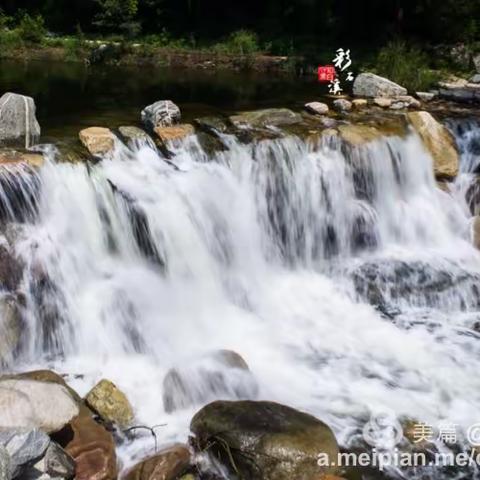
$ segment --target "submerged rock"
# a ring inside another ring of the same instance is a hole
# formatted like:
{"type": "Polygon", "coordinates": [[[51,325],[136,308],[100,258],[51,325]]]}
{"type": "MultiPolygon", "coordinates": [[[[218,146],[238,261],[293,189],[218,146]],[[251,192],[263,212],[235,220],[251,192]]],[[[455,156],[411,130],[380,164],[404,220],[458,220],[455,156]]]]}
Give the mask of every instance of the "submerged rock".
{"type": "Polygon", "coordinates": [[[127,472],[122,480],[177,480],[181,475],[187,471],[190,466],[191,456],[189,449],[186,446],[178,444],[164,450],[158,454],[140,462],[127,472]]]}
{"type": "Polygon", "coordinates": [[[353,92],[355,96],[361,96],[374,98],[375,97],[393,97],[401,95],[407,95],[407,89],[385,78],[372,73],[360,73],[355,79],[353,87],[353,92]]]}
{"type": "Polygon", "coordinates": [[[178,106],[170,100],[162,100],[146,107],[141,113],[141,119],[144,124],[149,130],[153,130],[157,127],[166,127],[180,122],[181,118],[181,113],[178,106]]]}
{"type": "Polygon", "coordinates": [[[87,394],[85,400],[87,405],[101,417],[104,421],[116,423],[121,427],[127,427],[133,420],[134,416],[132,407],[124,393],[119,390],[113,382],[103,379],[87,394]]]}
{"type": "Polygon", "coordinates": [[[434,172],[437,178],[444,179],[449,179],[454,177],[458,174],[459,156],[452,134],[429,113],[424,111],[412,112],[407,114],[409,120],[414,129],[420,137],[425,147],[432,156],[434,163],[434,172]]]}
{"type": "Polygon", "coordinates": [[[180,124],[175,126],[163,127],[157,127],[153,130],[158,136],[163,143],[166,144],[172,142],[180,141],[193,134],[195,131],[192,125],[188,124],[180,124]]]}
{"type": "Polygon", "coordinates": [[[216,399],[240,399],[255,398],[258,390],[257,384],[244,359],[235,352],[227,350],[221,350],[194,361],[189,366],[172,368],[167,374],[163,383],[163,400],[165,411],[169,413],[196,405],[200,405],[216,399]]]}
{"type": "Polygon", "coordinates": [[[285,108],[274,108],[268,109],[254,111],[244,112],[229,117],[230,122],[237,128],[264,128],[270,126],[280,126],[291,125],[302,121],[301,115],[285,108]]]}
{"type": "Polygon", "coordinates": [[[115,136],[110,129],[101,127],[91,127],[80,131],[79,136],[81,142],[93,156],[103,156],[105,155],[114,149],[115,140],[115,136]]]}
{"type": "Polygon", "coordinates": [[[318,466],[319,455],[325,455],[331,459],[336,458],[339,451],[337,442],[331,429],[324,423],[312,416],[289,407],[271,402],[239,401],[235,402],[217,401],[206,406],[195,415],[191,423],[191,430],[196,436],[197,447],[201,450],[208,448],[231,472],[238,472],[239,477],[250,480],[318,480],[323,474],[334,473],[332,468],[318,466]]]}
{"type": "Polygon", "coordinates": [[[56,432],[62,429],[74,417],[80,412],[76,403],[72,398],[67,389],[60,385],[29,380],[18,380],[8,379],[0,381],[0,428],[38,428],[48,433],[56,432]]]}
{"type": "Polygon", "coordinates": [[[472,242],[475,247],[480,250],[480,216],[475,216],[472,221],[472,242]]]}
{"type": "Polygon", "coordinates": [[[33,98],[13,93],[5,93],[0,99],[0,143],[5,142],[22,142],[26,147],[31,145],[31,140],[39,137],[41,132],[39,124],[36,117],[36,107],[33,98]]]}
{"type": "Polygon", "coordinates": [[[320,102],[311,102],[306,104],[305,105],[305,109],[309,112],[315,114],[321,115],[325,114],[329,112],[329,108],[327,104],[320,102]]]}
{"type": "Polygon", "coordinates": [[[376,128],[371,126],[358,124],[350,124],[348,125],[340,125],[338,129],[340,136],[343,140],[353,146],[359,146],[378,139],[384,136],[382,132],[376,128]]]}

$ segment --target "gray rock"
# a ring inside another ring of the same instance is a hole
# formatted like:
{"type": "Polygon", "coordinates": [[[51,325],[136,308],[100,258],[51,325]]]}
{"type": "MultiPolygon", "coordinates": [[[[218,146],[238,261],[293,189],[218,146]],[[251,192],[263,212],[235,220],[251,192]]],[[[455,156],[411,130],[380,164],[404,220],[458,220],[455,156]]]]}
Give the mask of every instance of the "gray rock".
{"type": "Polygon", "coordinates": [[[353,92],[355,96],[360,96],[373,98],[376,97],[394,97],[407,94],[407,90],[403,87],[383,77],[370,73],[360,73],[355,79],[353,87],[353,92]]]}
{"type": "Polygon", "coordinates": [[[336,111],[341,112],[347,112],[351,110],[352,108],[352,103],[349,101],[345,99],[338,99],[333,101],[333,106],[336,111]]]}
{"type": "Polygon", "coordinates": [[[45,456],[33,467],[38,471],[51,477],[72,478],[75,473],[75,460],[57,444],[53,442],[51,442],[46,451],[45,456]]]}
{"type": "Polygon", "coordinates": [[[156,127],[163,127],[170,126],[176,123],[179,123],[181,119],[181,113],[179,107],[170,100],[163,100],[146,107],[141,113],[141,120],[148,129],[152,130],[156,127]]]}
{"type": "Polygon", "coordinates": [[[435,94],[432,92],[416,92],[417,97],[422,101],[425,102],[429,102],[435,98],[435,94]]]}
{"type": "Polygon", "coordinates": [[[20,312],[17,303],[12,295],[5,295],[0,298],[0,364],[3,363],[7,364],[11,361],[20,341],[21,329],[21,321],[20,312]]]}
{"type": "Polygon", "coordinates": [[[194,120],[194,123],[198,128],[207,133],[211,133],[215,134],[227,132],[227,125],[223,118],[211,116],[201,117],[194,120]]]}
{"type": "Polygon", "coordinates": [[[250,399],[256,397],[258,390],[257,384],[246,363],[241,356],[234,352],[226,350],[220,350],[207,355],[185,366],[173,368],[167,373],[163,383],[163,396],[164,408],[168,413],[196,405],[200,405],[219,398],[240,399],[250,399]]]}
{"type": "Polygon", "coordinates": [[[250,128],[259,128],[292,125],[297,123],[301,123],[302,119],[301,115],[285,108],[271,108],[273,109],[268,109],[244,112],[229,117],[230,122],[236,127],[241,129],[250,128]]]}
{"type": "Polygon", "coordinates": [[[480,53],[475,55],[472,58],[472,60],[474,64],[476,71],[476,72],[480,74],[480,53]]]}
{"type": "Polygon", "coordinates": [[[329,109],[328,105],[324,103],[320,102],[311,102],[306,104],[305,105],[305,109],[310,112],[314,114],[322,115],[328,113],[329,109]]]}
{"type": "Polygon", "coordinates": [[[5,142],[11,143],[22,142],[27,147],[31,146],[39,137],[41,132],[39,123],[36,118],[36,107],[33,98],[13,93],[5,93],[0,99],[0,143],[5,142]]]}
{"type": "Polygon", "coordinates": [[[12,480],[12,473],[11,460],[7,450],[3,445],[0,445],[0,480],[12,480]]]}
{"type": "Polygon", "coordinates": [[[10,429],[0,431],[0,442],[6,449],[11,459],[11,469],[14,476],[18,476],[23,467],[28,464],[37,460],[43,456],[47,449],[50,443],[50,438],[43,432],[37,429],[30,430],[26,429],[10,429]]]}
{"type": "Polygon", "coordinates": [[[478,74],[473,75],[470,80],[470,83],[480,83],[480,73],[476,73],[478,74]]]}

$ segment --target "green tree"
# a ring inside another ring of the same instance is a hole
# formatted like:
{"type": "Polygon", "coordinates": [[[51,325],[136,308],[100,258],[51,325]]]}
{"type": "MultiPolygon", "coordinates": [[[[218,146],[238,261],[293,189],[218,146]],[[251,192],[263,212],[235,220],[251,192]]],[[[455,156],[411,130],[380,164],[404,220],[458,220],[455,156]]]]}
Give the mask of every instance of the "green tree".
{"type": "Polygon", "coordinates": [[[120,31],[130,36],[137,36],[140,32],[140,25],[137,19],[138,7],[138,0],[96,0],[100,8],[100,12],[95,17],[94,24],[103,29],[112,32],[120,31]]]}

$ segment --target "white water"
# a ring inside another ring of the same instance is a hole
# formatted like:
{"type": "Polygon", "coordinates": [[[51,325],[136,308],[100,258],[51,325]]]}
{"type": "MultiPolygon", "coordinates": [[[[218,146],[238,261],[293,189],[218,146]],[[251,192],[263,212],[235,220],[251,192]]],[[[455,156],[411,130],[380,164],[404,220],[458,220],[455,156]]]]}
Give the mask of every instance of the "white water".
{"type": "MultiPolygon", "coordinates": [[[[430,160],[417,137],[411,134],[407,139],[390,138],[353,151],[336,142],[309,147],[301,139],[288,138],[247,147],[225,136],[230,150],[208,160],[195,140],[176,148],[176,171],[147,146],[131,152],[120,145],[114,157],[88,170],[82,165],[48,163],[40,173],[41,191],[37,221],[26,224],[15,248],[28,265],[23,286],[27,293],[27,325],[23,352],[14,369],[45,365],[68,374],[72,384],[82,395],[101,378],[111,378],[127,395],[135,407],[138,425],[168,424],[157,431],[161,443],[187,439],[189,420],[201,405],[167,415],[162,404],[162,379],[172,366],[192,365],[205,353],[218,349],[231,349],[243,355],[259,384],[258,398],[278,401],[313,413],[333,427],[339,439],[347,444],[352,430],[363,424],[372,411],[392,408],[397,415],[437,424],[448,421],[466,428],[480,420],[480,337],[471,330],[480,310],[478,296],[471,288],[480,279],[480,254],[470,245],[468,212],[463,202],[436,188],[430,160]],[[413,290],[403,299],[392,294],[392,285],[378,281],[386,299],[400,314],[391,320],[356,296],[350,274],[366,263],[377,264],[384,275],[399,260],[413,266],[422,261],[422,274],[406,279],[413,290]],[[142,212],[150,233],[150,260],[139,247],[131,223],[131,209],[142,212]],[[453,283],[438,295],[424,295],[421,287],[439,275],[446,275],[453,283]]],[[[136,453],[154,447],[150,436],[123,449],[126,463],[136,453]]]]}

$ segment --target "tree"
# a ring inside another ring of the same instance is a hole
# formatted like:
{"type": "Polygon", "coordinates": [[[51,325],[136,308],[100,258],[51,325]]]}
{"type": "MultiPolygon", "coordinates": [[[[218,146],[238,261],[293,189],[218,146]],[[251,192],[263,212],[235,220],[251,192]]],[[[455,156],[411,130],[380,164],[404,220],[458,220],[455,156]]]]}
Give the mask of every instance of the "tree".
{"type": "Polygon", "coordinates": [[[96,0],[101,9],[99,13],[96,15],[93,23],[104,30],[114,32],[119,30],[128,35],[129,36],[137,36],[140,32],[140,25],[137,20],[138,6],[138,0],[96,0]]]}

